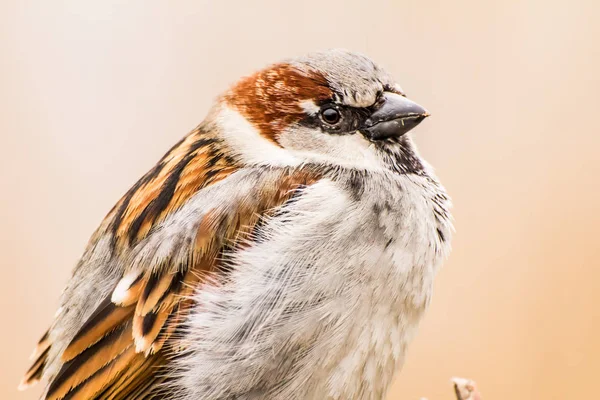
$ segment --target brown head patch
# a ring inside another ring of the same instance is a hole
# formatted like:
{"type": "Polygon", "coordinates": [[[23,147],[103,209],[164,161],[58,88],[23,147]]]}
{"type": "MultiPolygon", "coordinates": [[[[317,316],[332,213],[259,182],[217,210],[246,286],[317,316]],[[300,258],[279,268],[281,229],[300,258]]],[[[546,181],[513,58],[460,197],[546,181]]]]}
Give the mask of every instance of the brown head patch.
{"type": "Polygon", "coordinates": [[[300,103],[305,100],[322,101],[332,97],[333,92],[328,86],[327,81],[322,74],[316,72],[304,73],[288,64],[278,64],[243,79],[232,88],[224,97],[227,104],[237,110],[255,126],[263,136],[277,144],[278,133],[291,124],[299,121],[306,115],[300,103]]]}

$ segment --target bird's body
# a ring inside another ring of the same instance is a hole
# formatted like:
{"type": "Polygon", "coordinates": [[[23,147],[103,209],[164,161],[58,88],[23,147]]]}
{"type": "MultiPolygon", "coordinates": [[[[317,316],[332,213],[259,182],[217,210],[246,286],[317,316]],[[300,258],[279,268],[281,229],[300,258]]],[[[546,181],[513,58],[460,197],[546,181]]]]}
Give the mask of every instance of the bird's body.
{"type": "Polygon", "coordinates": [[[403,99],[388,76],[365,57],[334,50],[272,67],[240,82],[220,99],[205,122],[181,141],[119,201],[97,230],[62,297],[61,310],[48,334],[39,343],[36,362],[24,380],[26,384],[48,376],[47,399],[233,399],[381,399],[404,359],[406,347],[429,301],[435,272],[448,252],[451,232],[448,197],[428,166],[419,157],[403,125],[386,126],[400,118],[415,118],[413,103],[403,99]],[[384,105],[394,104],[405,114],[389,114],[384,105]]]}
{"type": "Polygon", "coordinates": [[[219,291],[199,292],[197,302],[205,305],[203,312],[191,318],[191,354],[180,361],[187,388],[193,388],[185,399],[257,398],[264,399],[382,399],[394,373],[402,363],[406,347],[429,300],[435,272],[447,247],[439,235],[448,235],[449,225],[437,221],[431,209],[443,210],[444,204],[436,205],[444,194],[425,177],[403,177],[374,173],[365,175],[364,186],[354,186],[352,172],[345,171],[315,183],[281,216],[272,221],[271,241],[254,246],[238,255],[237,265],[245,265],[232,274],[233,290],[223,293],[219,291]],[[261,345],[244,348],[247,338],[237,332],[250,332],[257,323],[265,333],[254,339],[261,345]],[[244,355],[238,358],[225,357],[233,349],[244,355]],[[290,242],[288,229],[295,229],[296,239],[290,242]],[[286,299],[277,301],[283,290],[286,299]],[[254,392],[256,397],[243,397],[254,392]]]}

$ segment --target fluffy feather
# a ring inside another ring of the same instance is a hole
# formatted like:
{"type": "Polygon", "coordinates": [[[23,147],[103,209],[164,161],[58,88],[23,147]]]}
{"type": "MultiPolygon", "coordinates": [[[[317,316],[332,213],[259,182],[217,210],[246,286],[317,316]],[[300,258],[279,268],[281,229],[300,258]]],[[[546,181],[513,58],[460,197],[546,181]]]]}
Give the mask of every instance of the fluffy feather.
{"type": "Polygon", "coordinates": [[[361,134],[361,122],[380,105],[382,92],[403,94],[389,75],[366,57],[336,49],[277,64],[238,82],[218,100],[205,121],[177,144],[121,198],[94,233],[61,298],[61,311],[34,353],[35,362],[22,381],[22,388],[45,376],[49,381],[45,399],[148,399],[165,397],[182,400],[237,398],[242,399],[381,399],[403,360],[407,346],[429,301],[434,274],[449,250],[451,231],[448,196],[407,136],[375,141],[361,134]],[[344,128],[328,126],[319,115],[322,106],[336,106],[349,118],[344,128]]]}

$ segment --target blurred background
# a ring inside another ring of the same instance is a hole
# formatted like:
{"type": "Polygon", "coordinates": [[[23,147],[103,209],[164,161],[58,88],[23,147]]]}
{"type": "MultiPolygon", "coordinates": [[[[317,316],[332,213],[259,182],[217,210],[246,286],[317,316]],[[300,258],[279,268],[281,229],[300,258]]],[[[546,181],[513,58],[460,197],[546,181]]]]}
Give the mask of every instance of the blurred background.
{"type": "Polygon", "coordinates": [[[391,392],[389,399],[453,399],[449,379],[455,375],[476,379],[485,399],[571,399],[596,397],[600,355],[600,161],[600,76],[600,7],[596,0],[410,1],[176,1],[0,1],[0,240],[1,262],[0,296],[4,318],[0,332],[0,399],[37,399],[40,386],[19,394],[15,389],[28,364],[27,356],[52,319],[60,293],[93,230],[119,197],[175,142],[202,120],[213,98],[239,77],[276,60],[331,47],[343,47],[367,54],[390,71],[412,99],[426,106],[434,115],[413,132],[422,154],[435,168],[453,198],[456,230],[452,255],[438,276],[433,302],[391,392]]]}

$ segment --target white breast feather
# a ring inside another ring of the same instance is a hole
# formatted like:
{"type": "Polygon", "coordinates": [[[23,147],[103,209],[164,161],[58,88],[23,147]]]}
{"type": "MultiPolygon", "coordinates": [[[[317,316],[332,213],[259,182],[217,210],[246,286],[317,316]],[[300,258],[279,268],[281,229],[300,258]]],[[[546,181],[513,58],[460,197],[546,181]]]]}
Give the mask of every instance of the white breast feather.
{"type": "Polygon", "coordinates": [[[358,200],[337,182],[325,179],[310,187],[282,214],[270,219],[256,244],[237,253],[232,262],[233,270],[226,284],[208,284],[198,290],[194,298],[198,305],[190,319],[186,340],[187,354],[177,362],[179,398],[184,400],[233,398],[246,399],[382,399],[395,372],[403,364],[406,348],[429,301],[435,273],[441,261],[448,253],[451,228],[450,220],[435,218],[434,208],[446,214],[449,204],[435,196],[444,193],[442,188],[426,177],[378,174],[366,181],[363,193],[358,200]],[[399,190],[380,190],[395,184],[399,190]]]}

